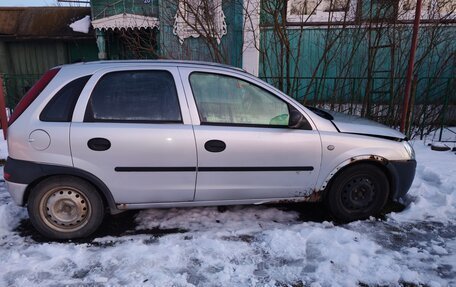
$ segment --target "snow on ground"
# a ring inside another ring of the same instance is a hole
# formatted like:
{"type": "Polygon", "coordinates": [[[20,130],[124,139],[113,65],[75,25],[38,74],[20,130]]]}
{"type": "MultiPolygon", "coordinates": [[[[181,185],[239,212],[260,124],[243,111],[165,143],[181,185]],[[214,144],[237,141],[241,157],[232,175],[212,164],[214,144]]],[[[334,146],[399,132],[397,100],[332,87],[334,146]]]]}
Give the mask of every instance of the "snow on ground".
{"type": "MultiPolygon", "coordinates": [[[[0,159],[6,159],[8,155],[7,141],[3,140],[3,135],[0,135],[0,159]]],[[[1,173],[1,178],[3,178],[3,173],[1,173]]]]}
{"type": "Polygon", "coordinates": [[[46,242],[31,228],[24,208],[16,207],[5,190],[4,184],[0,184],[0,286],[105,286],[328,286],[394,286],[410,284],[432,286],[456,286],[456,154],[448,150],[444,152],[433,151],[420,140],[414,144],[418,163],[416,177],[408,196],[403,200],[407,207],[402,211],[389,213],[383,220],[375,218],[341,225],[330,222],[321,205],[309,204],[286,206],[239,206],[224,208],[202,208],[147,210],[136,213],[127,213],[107,218],[99,232],[92,239],[70,242],[46,242]]]}

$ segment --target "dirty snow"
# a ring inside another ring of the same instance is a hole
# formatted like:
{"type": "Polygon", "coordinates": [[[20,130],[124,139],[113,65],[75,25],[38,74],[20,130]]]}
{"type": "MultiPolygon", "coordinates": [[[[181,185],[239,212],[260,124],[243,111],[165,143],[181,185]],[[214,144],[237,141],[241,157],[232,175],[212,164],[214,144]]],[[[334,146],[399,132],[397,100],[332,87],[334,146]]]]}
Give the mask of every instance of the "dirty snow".
{"type": "Polygon", "coordinates": [[[74,22],[68,26],[73,29],[72,30],[76,32],[86,33],[86,35],[89,31],[90,26],[91,24],[91,20],[89,15],[88,15],[83,18],[74,22]]]}
{"type": "MultiPolygon", "coordinates": [[[[0,160],[2,159],[6,159],[8,155],[8,153],[7,142],[4,140],[2,135],[0,135],[0,160]]],[[[0,130],[0,134],[2,131],[3,130],[0,130]]],[[[3,172],[1,175],[3,176],[3,172]]]]}
{"type": "Polygon", "coordinates": [[[416,178],[408,195],[404,200],[405,210],[388,213],[383,219],[372,219],[340,225],[330,222],[321,205],[309,204],[286,206],[246,206],[151,210],[127,213],[107,218],[101,229],[92,239],[70,242],[47,242],[31,228],[25,209],[15,206],[6,191],[4,184],[0,184],[0,286],[105,286],[347,286],[363,284],[370,286],[426,285],[431,286],[456,286],[456,153],[449,151],[442,152],[433,151],[422,141],[415,141],[414,145],[418,162],[416,178]]]}

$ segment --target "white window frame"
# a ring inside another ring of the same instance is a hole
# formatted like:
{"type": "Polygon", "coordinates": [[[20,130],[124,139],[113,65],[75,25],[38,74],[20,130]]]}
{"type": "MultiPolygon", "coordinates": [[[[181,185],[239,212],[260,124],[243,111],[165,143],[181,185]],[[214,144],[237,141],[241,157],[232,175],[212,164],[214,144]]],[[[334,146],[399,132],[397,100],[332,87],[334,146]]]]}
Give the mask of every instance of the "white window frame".
{"type": "MultiPolygon", "coordinates": [[[[456,2],[450,3],[450,0],[423,0],[422,4],[421,15],[421,19],[426,20],[439,19],[443,18],[452,19],[456,19],[456,2]],[[436,7],[443,2],[447,2],[446,9],[442,11],[436,11],[436,7]],[[450,7],[452,3],[455,7],[450,7]]],[[[413,20],[415,16],[416,0],[400,0],[399,5],[399,20],[413,20]],[[405,6],[409,6],[409,9],[405,10],[405,6]]]]}
{"type": "MultiPolygon", "coordinates": [[[[296,1],[301,3],[305,0],[289,0],[287,7],[287,22],[293,23],[318,22],[328,22],[328,18],[332,22],[339,22],[344,21],[344,16],[346,21],[353,21],[356,19],[356,15],[358,0],[348,0],[348,11],[327,11],[327,9],[330,4],[331,0],[312,0],[318,2],[319,4],[314,14],[310,15],[300,15],[292,14],[292,2],[296,1]]],[[[455,7],[451,7],[450,3],[447,4],[447,9],[436,13],[435,9],[429,9],[429,7],[436,7],[440,1],[449,1],[447,0],[423,0],[422,8],[421,19],[426,20],[439,19],[443,18],[455,20],[456,18],[456,0],[452,3],[455,7]]],[[[415,15],[415,10],[416,0],[399,0],[398,15],[398,20],[413,20],[415,15]],[[411,5],[409,10],[404,10],[404,6],[407,6],[407,2],[411,5]]]]}
{"type": "Polygon", "coordinates": [[[174,24],[173,33],[175,35],[179,38],[180,43],[183,44],[184,40],[190,37],[197,38],[201,36],[215,38],[218,44],[220,44],[222,37],[227,34],[227,26],[224,18],[226,18],[222,9],[222,0],[179,0],[174,24]],[[204,1],[209,5],[214,5],[213,18],[213,23],[202,23],[201,19],[207,21],[203,15],[199,14],[201,10],[199,8],[204,1]]]}
{"type": "Polygon", "coordinates": [[[356,0],[347,0],[347,10],[343,11],[330,11],[331,0],[307,0],[307,1],[316,2],[317,7],[316,7],[315,11],[309,11],[314,13],[312,14],[292,14],[293,4],[303,4],[294,2],[307,2],[304,0],[289,0],[287,6],[287,22],[293,23],[314,22],[328,22],[328,18],[332,22],[339,22],[344,21],[344,17],[346,17],[346,21],[354,20],[356,12],[356,0]]]}

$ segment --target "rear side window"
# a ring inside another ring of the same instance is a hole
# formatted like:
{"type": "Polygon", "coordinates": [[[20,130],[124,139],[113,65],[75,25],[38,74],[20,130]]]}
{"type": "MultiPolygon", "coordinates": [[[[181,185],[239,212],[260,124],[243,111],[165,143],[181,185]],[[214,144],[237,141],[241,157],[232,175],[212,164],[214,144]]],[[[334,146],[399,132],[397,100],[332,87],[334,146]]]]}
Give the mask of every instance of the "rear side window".
{"type": "Polygon", "coordinates": [[[177,92],[172,74],[166,71],[152,70],[154,71],[144,71],[125,71],[108,73],[101,78],[94,88],[88,104],[85,116],[85,121],[90,122],[133,122],[142,123],[165,122],[182,122],[177,92]]]}
{"type": "Polygon", "coordinates": [[[45,107],[40,115],[40,120],[47,122],[69,122],[71,121],[75,105],[85,85],[91,76],[85,76],[72,81],[63,87],[51,100],[45,107]]]}

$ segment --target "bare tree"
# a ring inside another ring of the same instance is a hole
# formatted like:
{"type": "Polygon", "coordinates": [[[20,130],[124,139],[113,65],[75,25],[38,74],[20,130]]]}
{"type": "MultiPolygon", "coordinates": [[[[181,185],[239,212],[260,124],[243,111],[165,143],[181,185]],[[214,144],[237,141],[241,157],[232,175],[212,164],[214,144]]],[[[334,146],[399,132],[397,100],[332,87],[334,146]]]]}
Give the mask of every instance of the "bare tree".
{"type": "MultiPolygon", "coordinates": [[[[409,52],[411,33],[411,24],[414,11],[414,1],[346,1],[342,3],[335,1],[277,1],[263,1],[262,10],[264,21],[261,27],[263,33],[259,49],[263,65],[262,76],[283,91],[307,104],[319,105],[326,108],[373,118],[394,127],[399,123],[405,83],[405,74],[409,52]],[[298,21],[294,22],[287,21],[291,13],[299,14],[298,21]],[[327,21],[322,21],[320,16],[326,10],[327,21]],[[341,4],[348,5],[341,9],[341,4]]],[[[442,122],[442,115],[449,114],[454,107],[455,99],[449,94],[450,88],[454,83],[455,51],[456,35],[454,31],[455,18],[454,0],[427,0],[427,7],[420,33],[421,40],[419,45],[415,68],[416,80],[414,84],[414,106],[422,111],[415,111],[410,122],[423,132],[423,127],[434,127],[442,122]]]]}
{"type": "MultiPolygon", "coordinates": [[[[158,44],[150,39],[157,39],[152,30],[124,31],[124,40],[136,57],[178,58],[230,63],[231,45],[222,39],[227,32],[222,6],[239,5],[243,7],[243,28],[253,34],[243,46],[255,47],[259,55],[259,76],[304,104],[315,105],[347,113],[369,117],[392,126],[398,126],[402,106],[412,22],[416,1],[408,0],[369,1],[363,0],[265,0],[250,1],[226,0],[222,1],[192,0],[163,0],[160,18],[160,29],[167,29],[164,34],[172,28],[176,38],[172,41],[162,41],[158,44]],[[249,5],[261,5],[258,9],[249,5]]],[[[450,113],[454,113],[456,98],[450,94],[454,91],[456,58],[455,51],[456,36],[454,32],[456,21],[454,0],[424,0],[425,4],[415,69],[416,81],[414,82],[412,99],[414,104],[410,121],[413,133],[424,134],[446,119],[451,119],[450,113]]]]}

